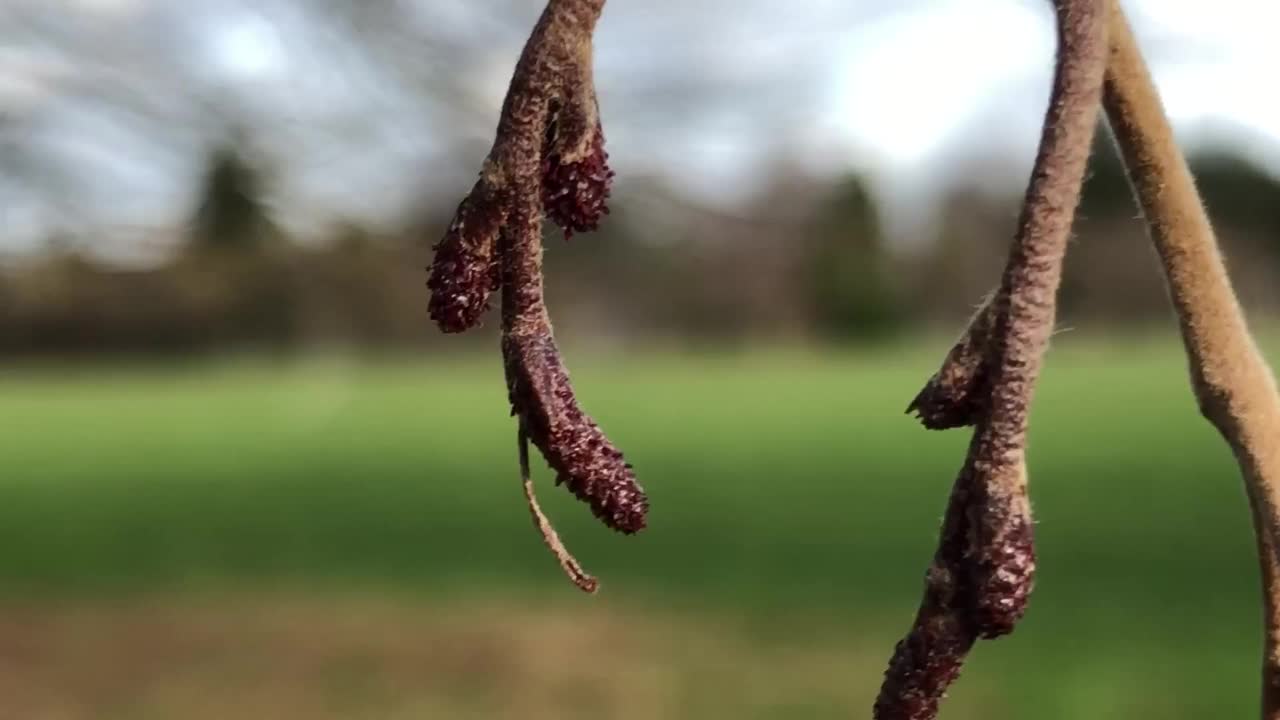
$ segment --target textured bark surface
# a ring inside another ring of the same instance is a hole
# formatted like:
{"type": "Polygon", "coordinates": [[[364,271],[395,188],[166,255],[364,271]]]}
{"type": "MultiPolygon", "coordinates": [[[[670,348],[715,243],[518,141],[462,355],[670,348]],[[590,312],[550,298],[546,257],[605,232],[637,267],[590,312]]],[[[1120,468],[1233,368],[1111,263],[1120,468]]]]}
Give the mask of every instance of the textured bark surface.
{"type": "Polygon", "coordinates": [[[1106,60],[1105,0],[1060,0],[1056,3],[1059,43],[1053,88],[1038,152],[1000,288],[949,356],[943,367],[912,405],[929,427],[976,424],[964,465],[953,487],[933,563],[926,575],[925,594],[910,632],[897,644],[873,711],[878,720],[927,720],[936,717],[947,688],[957,677],[966,656],[978,638],[994,638],[1011,632],[1025,611],[1034,580],[1035,562],[1031,513],[1026,486],[1025,451],[1028,416],[1041,361],[1053,328],[1062,263],[1094,134],[1106,60]]]}
{"type": "Polygon", "coordinates": [[[1276,553],[1280,511],[1280,402],[1273,375],[1252,338],[1230,282],[1213,231],[1184,158],[1175,141],[1159,97],[1132,32],[1118,4],[1112,4],[1110,20],[1111,47],[1104,99],[1108,120],[1164,270],[1186,350],[1192,387],[1202,413],[1232,448],[1244,479],[1254,520],[1264,593],[1264,653],[1262,672],[1262,717],[1266,720],[1280,720],[1280,592],[1276,553]]]}
{"type": "MultiPolygon", "coordinates": [[[[1280,565],[1276,552],[1280,529],[1280,405],[1273,374],[1253,340],[1226,271],[1211,224],[1132,31],[1118,2],[1108,3],[1109,54],[1102,105],[1165,275],[1187,354],[1191,385],[1201,412],[1229,444],[1240,467],[1252,511],[1263,592],[1264,629],[1261,703],[1263,720],[1280,720],[1280,565]]],[[[974,348],[987,344],[995,305],[988,299],[955,348],[912,405],[926,427],[947,427],[973,423],[972,398],[982,384],[985,371],[974,348]]]]}

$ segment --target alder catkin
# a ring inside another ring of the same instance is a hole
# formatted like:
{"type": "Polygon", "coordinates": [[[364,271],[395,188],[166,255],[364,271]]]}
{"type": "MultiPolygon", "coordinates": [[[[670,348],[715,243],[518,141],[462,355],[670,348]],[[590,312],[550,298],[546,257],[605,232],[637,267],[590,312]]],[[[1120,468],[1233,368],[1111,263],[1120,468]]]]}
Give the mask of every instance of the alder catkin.
{"type": "Polygon", "coordinates": [[[637,482],[632,468],[591,418],[580,409],[553,338],[548,334],[504,336],[503,349],[509,381],[509,394],[514,413],[522,419],[525,432],[555,472],[558,484],[563,484],[581,501],[588,503],[594,515],[607,526],[628,535],[645,528],[648,499],[637,482]]]}
{"type": "Polygon", "coordinates": [[[608,155],[604,148],[603,131],[597,123],[591,133],[586,152],[579,158],[573,159],[554,151],[554,146],[549,147],[544,157],[542,171],[542,198],[547,217],[561,227],[567,240],[574,234],[596,230],[603,216],[609,213],[608,202],[615,173],[607,166],[608,155]]]}
{"type": "Polygon", "coordinates": [[[488,308],[490,295],[499,286],[498,236],[507,216],[505,193],[494,189],[483,178],[476,183],[471,192],[459,205],[444,237],[436,246],[427,285],[430,290],[429,314],[444,333],[458,333],[475,327],[488,308]]]}

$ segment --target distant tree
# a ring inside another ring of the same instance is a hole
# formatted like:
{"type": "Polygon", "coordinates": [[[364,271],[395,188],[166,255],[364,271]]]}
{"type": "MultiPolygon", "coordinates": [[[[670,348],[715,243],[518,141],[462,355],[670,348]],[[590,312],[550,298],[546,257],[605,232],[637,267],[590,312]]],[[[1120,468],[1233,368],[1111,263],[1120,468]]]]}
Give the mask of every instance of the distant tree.
{"type": "MultiPolygon", "coordinates": [[[[1274,249],[1280,253],[1280,192],[1280,180],[1246,157],[1234,151],[1219,149],[1210,149],[1189,156],[1188,161],[1204,203],[1214,221],[1240,227],[1247,227],[1268,234],[1276,239],[1274,249]]],[[[1126,201],[1128,186],[1125,170],[1110,139],[1105,138],[1096,143],[1083,208],[1089,214],[1097,215],[1119,213],[1132,217],[1133,213],[1126,201]]]]}
{"type": "MultiPolygon", "coordinates": [[[[1078,238],[1068,259],[1060,298],[1059,317],[1072,324],[1086,317],[1090,323],[1105,322],[1117,323],[1161,321],[1167,316],[1167,285],[1157,270],[1156,258],[1142,240],[1148,230],[1125,197],[1130,193],[1126,170],[1111,138],[1104,135],[1095,145],[1075,231],[1078,238]]],[[[1280,181],[1239,154],[1214,149],[1188,158],[1200,196],[1215,226],[1222,251],[1233,272],[1233,286],[1246,306],[1272,310],[1280,300],[1276,279],[1280,264],[1280,181]]]]}
{"type": "Polygon", "coordinates": [[[1269,240],[1268,248],[1280,258],[1280,180],[1241,155],[1222,152],[1207,152],[1190,158],[1191,167],[1210,217],[1221,224],[1249,229],[1262,234],[1269,240]]]}
{"type": "Polygon", "coordinates": [[[903,320],[904,308],[899,287],[895,282],[874,202],[862,181],[857,178],[849,178],[836,186],[819,210],[810,235],[812,251],[808,264],[811,311],[818,332],[827,338],[842,339],[882,337],[899,328],[903,320]]]}
{"type": "Polygon", "coordinates": [[[261,248],[272,242],[279,234],[265,198],[265,182],[261,170],[250,161],[240,143],[230,142],[217,147],[209,154],[200,192],[200,201],[190,225],[190,241],[193,248],[200,250],[252,250],[261,248]]]}

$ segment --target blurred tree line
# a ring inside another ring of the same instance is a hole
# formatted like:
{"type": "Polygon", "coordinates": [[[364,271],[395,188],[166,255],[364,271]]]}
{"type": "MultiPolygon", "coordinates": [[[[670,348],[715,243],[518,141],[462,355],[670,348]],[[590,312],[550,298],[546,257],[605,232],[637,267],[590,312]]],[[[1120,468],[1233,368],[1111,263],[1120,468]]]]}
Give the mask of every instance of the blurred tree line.
{"type": "MultiPolygon", "coordinates": [[[[694,205],[655,178],[633,178],[616,188],[612,214],[600,231],[565,241],[549,229],[547,243],[548,294],[561,334],[619,343],[733,344],[749,341],[871,342],[923,327],[954,329],[997,280],[1021,198],[963,186],[952,189],[941,208],[933,236],[902,250],[887,243],[872,192],[858,177],[817,178],[782,161],[759,194],[731,211],[694,205]]],[[[272,221],[271,176],[239,142],[229,142],[208,153],[197,204],[169,259],[145,270],[104,266],[71,249],[76,243],[50,238],[50,252],[0,273],[0,352],[10,356],[98,353],[169,354],[239,350],[282,351],[331,347],[395,349],[445,342],[426,319],[425,265],[453,210],[454,202],[442,197],[400,232],[378,233],[348,222],[332,227],[322,242],[297,242],[272,221]]],[[[1108,145],[1096,153],[1061,294],[1065,324],[1115,327],[1169,321],[1163,285],[1115,155],[1108,145]]],[[[1207,155],[1192,162],[1244,301],[1266,314],[1280,309],[1280,183],[1237,156],[1207,155]]],[[[494,321],[475,340],[449,339],[454,343],[491,341],[494,321]]]]}

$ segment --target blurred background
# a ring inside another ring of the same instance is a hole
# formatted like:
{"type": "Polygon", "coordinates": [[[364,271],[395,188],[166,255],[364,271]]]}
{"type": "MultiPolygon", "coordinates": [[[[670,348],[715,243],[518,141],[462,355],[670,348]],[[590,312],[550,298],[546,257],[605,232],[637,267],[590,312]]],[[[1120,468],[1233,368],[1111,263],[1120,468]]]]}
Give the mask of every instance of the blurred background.
{"type": "MultiPolygon", "coordinates": [[[[536,465],[542,500],[572,550],[604,583],[598,597],[580,596],[542,549],[522,502],[494,325],[465,336],[441,336],[427,319],[424,267],[488,149],[511,68],[542,4],[536,0],[2,0],[0,25],[0,718],[865,718],[893,644],[910,623],[967,432],[927,433],[902,412],[1003,266],[1046,103],[1053,51],[1052,15],[1042,0],[611,1],[597,31],[597,82],[616,184],[606,224],[569,242],[548,232],[548,302],[582,402],[631,458],[652,499],[651,529],[631,539],[609,533],[536,465]]],[[[1161,278],[1106,133],[1099,139],[1061,293],[1061,324],[1038,395],[1030,458],[1042,569],[1032,610],[1015,636],[978,648],[944,713],[950,718],[1250,717],[1255,711],[1261,610],[1246,505],[1231,455],[1195,410],[1161,278]]],[[[1280,69],[1280,6],[1253,0],[1125,2],[1219,231],[1237,287],[1272,359],[1280,354],[1280,97],[1258,85],[1280,69]]]]}

